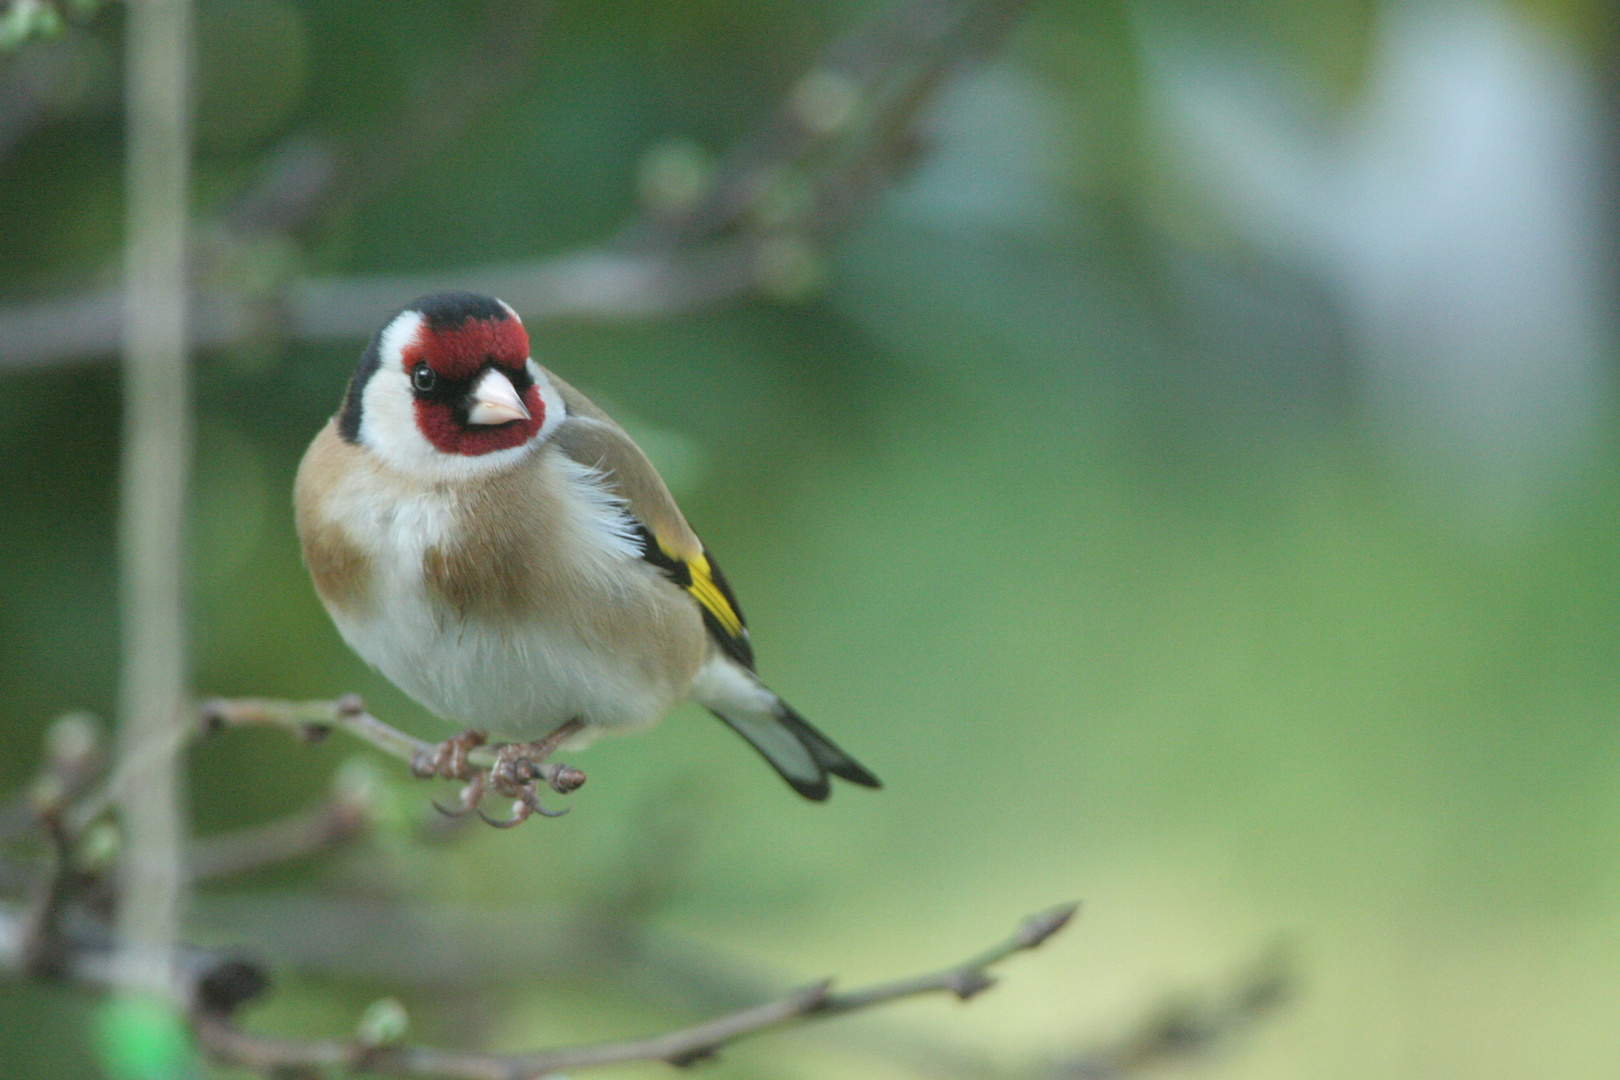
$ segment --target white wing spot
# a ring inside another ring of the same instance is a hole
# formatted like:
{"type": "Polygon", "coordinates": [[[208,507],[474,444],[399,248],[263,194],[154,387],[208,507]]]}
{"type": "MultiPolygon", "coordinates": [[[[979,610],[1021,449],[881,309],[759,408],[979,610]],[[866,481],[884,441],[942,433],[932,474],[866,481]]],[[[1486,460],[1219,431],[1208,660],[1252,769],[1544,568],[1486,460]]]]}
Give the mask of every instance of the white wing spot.
{"type": "Polygon", "coordinates": [[[558,463],[584,517],[580,524],[586,538],[607,554],[627,560],[640,560],[644,550],[637,526],[624,499],[612,491],[609,485],[611,473],[600,468],[585,465],[558,454],[558,463]]]}

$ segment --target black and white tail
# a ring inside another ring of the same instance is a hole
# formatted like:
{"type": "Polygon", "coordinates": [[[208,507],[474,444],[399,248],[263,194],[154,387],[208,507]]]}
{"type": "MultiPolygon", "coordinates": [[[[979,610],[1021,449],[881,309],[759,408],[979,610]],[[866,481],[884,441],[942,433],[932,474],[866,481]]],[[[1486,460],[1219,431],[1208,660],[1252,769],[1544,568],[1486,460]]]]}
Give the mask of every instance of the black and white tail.
{"type": "Polygon", "coordinates": [[[882,782],[797,713],[750,672],[728,658],[717,655],[710,660],[694,683],[694,697],[758,750],[790,786],[807,799],[820,802],[830,795],[829,774],[865,787],[880,788],[882,782]]]}

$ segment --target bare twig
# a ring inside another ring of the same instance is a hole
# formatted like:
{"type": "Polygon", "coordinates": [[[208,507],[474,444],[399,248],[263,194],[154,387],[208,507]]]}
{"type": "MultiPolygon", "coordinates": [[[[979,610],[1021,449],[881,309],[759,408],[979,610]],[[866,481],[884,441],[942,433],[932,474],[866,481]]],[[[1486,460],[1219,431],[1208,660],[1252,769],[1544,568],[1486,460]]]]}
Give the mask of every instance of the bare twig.
{"type": "Polygon", "coordinates": [[[45,978],[60,975],[66,950],[59,931],[60,921],[73,897],[76,876],[71,865],[72,840],[62,827],[59,815],[46,808],[40,815],[41,830],[48,842],[47,862],[44,874],[35,881],[26,916],[22,924],[21,947],[23,968],[32,976],[45,978]]]}
{"type": "MultiPolygon", "coordinates": [[[[305,741],[317,741],[338,727],[379,749],[408,763],[433,745],[397,730],[367,713],[358,695],[350,694],[333,701],[292,702],[266,699],[212,699],[198,705],[198,724],[176,724],[120,758],[115,769],[102,787],[73,805],[64,815],[70,831],[80,831],[108,810],[129,791],[131,786],[158,758],[171,757],[202,733],[226,727],[261,726],[278,727],[305,741]]],[[[487,767],[495,762],[494,750],[488,748],[469,755],[472,763],[487,767]]]]}
{"type": "Polygon", "coordinates": [[[585,783],[585,774],[572,766],[545,760],[565,734],[577,729],[577,722],[538,742],[485,744],[484,734],[470,730],[437,745],[418,740],[376,719],[366,711],[358,695],[349,694],[335,701],[290,702],[261,699],[214,699],[201,705],[202,723],[208,729],[232,726],[280,726],[306,741],[322,738],[333,728],[340,728],[409,763],[413,775],[425,779],[437,776],[465,782],[457,809],[440,809],[454,817],[472,812],[487,792],[514,799],[514,815],[503,822],[484,817],[485,822],[501,828],[519,824],[533,813],[552,818],[567,812],[545,810],[538,801],[540,783],[560,794],[569,794],[585,783]]]}
{"type": "Polygon", "coordinates": [[[64,824],[71,833],[77,834],[127,796],[135,784],[140,783],[165,758],[172,758],[193,739],[193,731],[183,723],[170,724],[160,735],[155,735],[129,751],[119,753],[116,766],[111,775],[98,790],[92,792],[65,809],[63,813],[64,824]]]}
{"type": "MultiPolygon", "coordinates": [[[[257,698],[209,699],[198,706],[202,731],[241,727],[278,727],[307,743],[322,740],[334,729],[340,729],[407,763],[433,749],[433,745],[398,730],[369,714],[358,694],[348,694],[337,699],[299,702],[257,698]]],[[[494,763],[494,752],[488,747],[469,752],[469,761],[486,766],[494,763]]]]}
{"type": "MultiPolygon", "coordinates": [[[[782,253],[824,241],[847,223],[916,153],[911,131],[917,115],[947,78],[995,43],[1027,5],[1028,0],[909,0],[838,38],[759,132],[740,141],[702,197],[686,210],[631,222],[611,241],[547,259],[404,275],[301,278],[279,285],[270,296],[226,282],[198,283],[192,331],[194,347],[213,348],[239,342],[270,327],[295,340],[363,339],[406,298],[444,288],[470,289],[502,296],[530,321],[645,319],[701,310],[761,289],[780,291],[782,253]]],[[[91,290],[82,294],[0,308],[0,368],[28,368],[87,361],[110,354],[118,339],[121,312],[115,292],[91,290]]]]}
{"type": "Polygon", "coordinates": [[[299,1069],[360,1068],[376,1074],[451,1078],[455,1080],[519,1080],[634,1061],[661,1061],[680,1066],[707,1057],[741,1038],[797,1022],[829,1018],[912,996],[945,991],[965,1000],[993,984],[985,969],[1020,951],[1036,948],[1069,921],[1077,907],[1069,905],[1029,918],[1009,940],[962,963],[937,972],[839,994],[831,993],[831,979],[806,986],[776,1001],[731,1013],[701,1024],[651,1038],[584,1044],[519,1055],[495,1055],[413,1046],[372,1046],[358,1040],[297,1041],[245,1033],[220,1013],[203,1012],[194,1019],[200,1045],[223,1062],[267,1073],[299,1069]]]}
{"type": "Polygon", "coordinates": [[[947,78],[998,40],[1028,5],[1028,0],[913,0],[885,10],[834,41],[762,127],[738,143],[722,162],[717,179],[688,210],[634,228],[632,234],[642,243],[687,244],[747,226],[824,236],[845,224],[856,209],[916,154],[910,134],[916,118],[947,78]],[[797,181],[808,183],[811,197],[783,217],[772,195],[797,181]]]}
{"type": "MultiPolygon", "coordinates": [[[[654,1037],[566,1046],[527,1054],[501,1055],[404,1045],[377,1046],[362,1040],[292,1040],[243,1032],[230,1018],[236,1007],[265,987],[265,978],[255,967],[199,950],[181,949],[178,964],[192,1009],[193,1028],[200,1046],[222,1062],[273,1075],[305,1069],[345,1068],[401,1077],[439,1077],[448,1080],[519,1080],[634,1061],[661,1061],[680,1066],[713,1055],[735,1041],[775,1028],[847,1014],[904,998],[946,992],[965,1000],[993,983],[985,969],[1018,952],[1036,948],[1069,921],[1076,907],[1068,905],[1029,918],[1009,940],[960,964],[932,973],[838,994],[831,993],[831,979],[808,985],[779,999],[726,1014],[709,1021],[654,1037]]],[[[105,936],[82,928],[66,939],[61,974],[91,985],[109,985],[112,973],[106,962],[105,936]]],[[[17,971],[21,968],[24,920],[15,911],[0,904],[0,971],[17,971]]]]}
{"type": "Polygon", "coordinates": [[[955,966],[928,974],[827,997],[818,1011],[834,1014],[854,1011],[898,998],[936,991],[946,991],[964,1001],[991,987],[995,981],[987,974],[987,969],[1015,953],[1036,948],[1065,926],[1078,911],[1078,904],[1067,904],[1027,917],[1014,935],[1005,941],[955,966]]]}
{"type": "Polygon", "coordinates": [[[189,877],[195,881],[223,878],[337,849],[363,836],[372,822],[366,806],[341,792],[316,808],[265,824],[195,841],[188,849],[186,864],[189,877]]]}
{"type": "Polygon", "coordinates": [[[20,946],[23,969],[37,977],[54,977],[60,973],[66,952],[60,931],[62,918],[85,879],[74,863],[78,836],[65,826],[64,812],[95,777],[102,760],[99,733],[93,719],[84,713],[71,713],[57,719],[47,728],[44,766],[23,800],[30,826],[46,841],[43,872],[27,873],[16,867],[20,881],[29,891],[29,903],[21,924],[20,946]]]}
{"type": "MultiPolygon", "coordinates": [[[[373,814],[365,802],[347,793],[338,793],[319,806],[264,824],[203,838],[188,845],[185,856],[186,881],[197,882],[226,878],[339,849],[363,837],[373,825],[373,814]]],[[[36,939],[49,930],[55,918],[76,898],[102,902],[117,887],[116,876],[91,879],[81,874],[69,874],[69,861],[82,836],[69,826],[61,808],[44,808],[34,816],[32,831],[46,840],[46,855],[42,866],[40,860],[0,860],[0,892],[26,890],[35,898],[33,906],[41,915],[33,923],[43,929],[32,932],[36,939]]]]}
{"type": "MultiPolygon", "coordinates": [[[[198,706],[202,727],[206,730],[234,727],[264,726],[277,727],[305,741],[319,741],[333,729],[340,729],[413,766],[433,757],[443,746],[418,739],[389,725],[370,714],[357,694],[348,694],[332,701],[323,700],[299,702],[254,698],[232,699],[211,699],[198,706]]],[[[465,761],[470,766],[487,769],[501,762],[501,744],[479,745],[464,746],[465,761]]],[[[542,762],[535,764],[541,775],[558,791],[574,790],[579,784],[564,787],[567,778],[559,775],[569,768],[542,762]]],[[[429,771],[419,774],[425,777],[436,774],[429,771]]]]}
{"type": "Polygon", "coordinates": [[[1218,991],[1199,996],[1181,995],[1150,1010],[1125,1035],[1054,1064],[1042,1072],[1053,1080],[1123,1080],[1204,1055],[1247,1030],[1290,998],[1296,981],[1285,945],[1277,942],[1218,991]]]}
{"type": "MultiPolygon", "coordinates": [[[[596,246],[550,259],[414,274],[301,278],[270,298],[279,317],[277,328],[291,339],[306,341],[364,338],[406,299],[443,288],[469,289],[501,296],[523,313],[526,322],[578,320],[635,320],[704,309],[743,293],[757,282],[758,242],[737,241],[687,252],[631,252],[596,246]]],[[[121,300],[116,290],[97,290],[73,296],[0,309],[0,369],[26,369],[97,361],[111,354],[121,330],[121,300]]],[[[206,350],[238,343],[265,325],[262,300],[230,288],[203,289],[194,299],[192,345],[206,350]]]]}

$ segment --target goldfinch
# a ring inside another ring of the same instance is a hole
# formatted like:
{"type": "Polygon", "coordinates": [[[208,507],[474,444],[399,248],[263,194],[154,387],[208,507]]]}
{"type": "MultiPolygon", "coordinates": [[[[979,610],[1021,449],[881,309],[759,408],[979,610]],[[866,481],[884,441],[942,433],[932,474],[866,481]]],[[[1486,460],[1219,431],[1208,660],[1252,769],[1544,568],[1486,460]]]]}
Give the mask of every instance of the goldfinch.
{"type": "MultiPolygon", "coordinates": [[[[880,781],[799,715],[757,678],[748,629],[727,580],[687,522],[651,463],[624,430],[578,391],[531,359],[527,334],[514,310],[495,298],[453,291],[420,298],[390,319],[365,348],[338,414],[316,436],[300,464],[295,487],[296,526],[315,589],[344,639],[357,653],[428,710],[471,731],[419,770],[466,777],[464,752],[488,731],[500,739],[527,740],[528,766],[492,776],[496,787],[544,813],[521,789],[558,743],[647,728],[687,698],[702,704],[749,742],[802,797],[820,801],[829,795],[829,775],[876,789],[880,781]]],[[[474,805],[483,787],[470,783],[463,802],[474,805]]]]}

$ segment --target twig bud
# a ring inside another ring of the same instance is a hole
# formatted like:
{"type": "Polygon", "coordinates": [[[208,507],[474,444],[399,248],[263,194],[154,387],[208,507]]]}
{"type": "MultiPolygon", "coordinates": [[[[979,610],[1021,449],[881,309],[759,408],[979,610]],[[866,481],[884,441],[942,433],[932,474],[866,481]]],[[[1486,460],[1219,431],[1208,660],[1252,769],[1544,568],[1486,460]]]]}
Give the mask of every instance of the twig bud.
{"type": "Polygon", "coordinates": [[[212,967],[197,981],[196,994],[198,1007],[203,1011],[227,1017],[243,1004],[263,994],[270,986],[269,975],[256,963],[241,959],[227,959],[212,967]]]}
{"type": "Polygon", "coordinates": [[[991,976],[982,971],[964,971],[956,974],[948,981],[948,988],[959,1000],[966,1001],[993,986],[996,980],[991,976]]]}
{"type": "Polygon", "coordinates": [[[73,849],[73,865],[81,873],[92,874],[111,869],[120,854],[122,837],[118,828],[110,822],[102,821],[90,825],[73,849]]]}
{"type": "Polygon", "coordinates": [[[842,73],[824,68],[812,71],[802,78],[793,91],[790,101],[793,112],[808,131],[819,136],[828,136],[836,133],[847,125],[861,100],[861,88],[855,81],[842,73]]]}
{"type": "Polygon", "coordinates": [[[99,752],[101,739],[98,722],[92,714],[85,712],[72,712],[60,716],[49,725],[45,736],[47,757],[53,769],[64,771],[77,771],[92,761],[99,752]]]}
{"type": "Polygon", "coordinates": [[[686,139],[672,139],[649,148],[642,156],[637,173],[637,189],[643,204],[654,216],[667,216],[684,212],[696,204],[707,191],[713,170],[707,155],[696,143],[686,139]]]}
{"type": "Polygon", "coordinates": [[[546,762],[539,766],[540,777],[557,793],[568,794],[576,790],[586,782],[586,776],[581,769],[567,764],[546,762]]]}
{"type": "Polygon", "coordinates": [[[1018,941],[1020,949],[1032,949],[1040,945],[1053,934],[1062,929],[1076,914],[1080,906],[1078,902],[1060,906],[1029,917],[1023,922],[1018,931],[1018,941]]]}
{"type": "Polygon", "coordinates": [[[405,1036],[409,1027],[408,1011],[398,999],[390,997],[375,1001],[366,1007],[357,1026],[357,1041],[368,1050],[395,1044],[405,1036]]]}
{"type": "Polygon", "coordinates": [[[226,712],[228,705],[223,699],[213,698],[201,702],[198,707],[198,714],[201,733],[206,736],[216,735],[226,727],[226,712]]]}
{"type": "Polygon", "coordinates": [[[48,773],[37,778],[28,790],[28,806],[36,818],[47,818],[60,812],[66,801],[68,794],[68,787],[63,778],[54,773],[48,773]]]}

